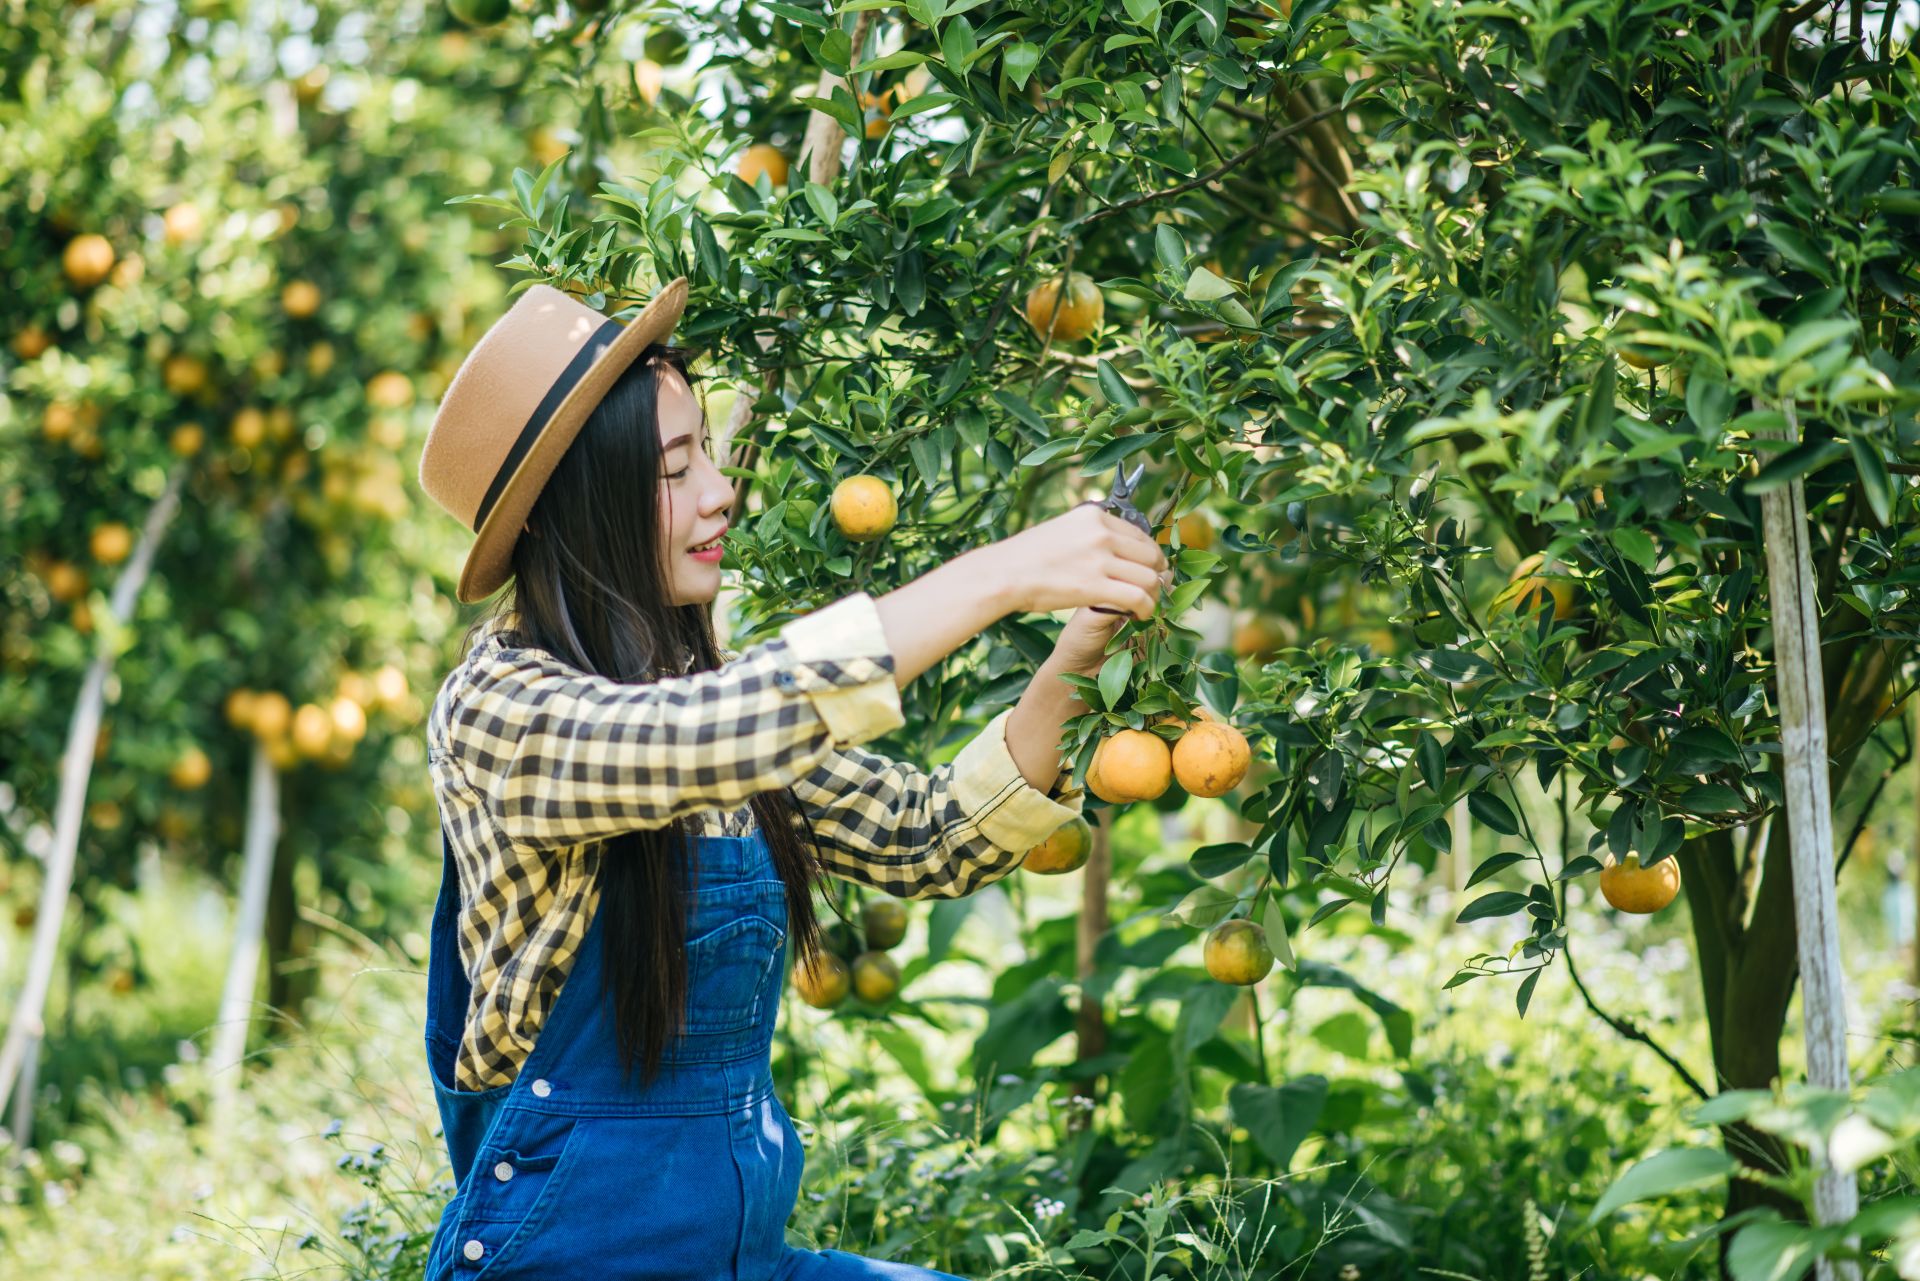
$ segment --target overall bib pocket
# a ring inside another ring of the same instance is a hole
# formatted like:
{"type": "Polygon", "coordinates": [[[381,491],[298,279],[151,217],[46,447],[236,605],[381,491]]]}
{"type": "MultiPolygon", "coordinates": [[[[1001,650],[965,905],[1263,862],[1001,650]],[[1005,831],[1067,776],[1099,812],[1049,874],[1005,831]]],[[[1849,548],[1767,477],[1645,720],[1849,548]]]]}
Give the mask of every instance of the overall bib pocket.
{"type": "Polygon", "coordinates": [[[691,1035],[737,1033],[753,1028],[758,1017],[757,998],[784,946],[785,931],[761,915],[743,915],[695,938],[686,945],[688,988],[686,1031],[691,1035]]]}
{"type": "Polygon", "coordinates": [[[464,1202],[449,1239],[455,1276],[476,1281],[538,1255],[537,1240],[564,1195],[590,1122],[578,1117],[513,1109],[500,1119],[495,1132],[477,1154],[464,1192],[464,1202]]]}

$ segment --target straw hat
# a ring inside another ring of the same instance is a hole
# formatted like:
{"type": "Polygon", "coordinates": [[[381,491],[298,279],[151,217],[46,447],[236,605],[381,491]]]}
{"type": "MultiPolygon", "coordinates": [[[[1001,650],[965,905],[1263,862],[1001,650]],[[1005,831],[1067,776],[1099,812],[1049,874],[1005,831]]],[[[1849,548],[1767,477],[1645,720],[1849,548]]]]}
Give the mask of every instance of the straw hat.
{"type": "Polygon", "coordinates": [[[687,300],[687,278],[679,277],[667,284],[629,324],[611,319],[560,290],[545,284],[532,285],[485,333],[459,367],[437,409],[420,461],[419,480],[423,491],[476,534],[461,571],[456,594],[463,604],[482,600],[511,577],[511,551],[536,498],[593,408],[644,348],[670,334],[687,300]]]}

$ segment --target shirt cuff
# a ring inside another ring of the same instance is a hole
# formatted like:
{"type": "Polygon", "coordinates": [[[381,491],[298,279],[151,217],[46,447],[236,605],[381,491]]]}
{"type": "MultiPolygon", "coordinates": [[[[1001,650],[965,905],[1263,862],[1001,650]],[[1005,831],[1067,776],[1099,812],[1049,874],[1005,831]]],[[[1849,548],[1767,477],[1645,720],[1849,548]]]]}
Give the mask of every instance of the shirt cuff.
{"type": "MultiPolygon", "coordinates": [[[[1029,785],[1006,745],[1005,729],[1012,707],[997,714],[954,758],[953,784],[956,798],[976,820],[985,836],[1002,849],[1024,853],[1045,840],[1084,809],[1084,791],[1073,791],[1061,801],[1029,785]]],[[[1055,790],[1066,786],[1056,780],[1055,790]]]]}
{"type": "Polygon", "coordinates": [[[837,746],[863,743],[904,725],[904,716],[893,675],[895,663],[874,600],[867,592],[856,592],[786,623],[779,632],[793,661],[775,673],[774,680],[781,689],[806,693],[837,746]]]}

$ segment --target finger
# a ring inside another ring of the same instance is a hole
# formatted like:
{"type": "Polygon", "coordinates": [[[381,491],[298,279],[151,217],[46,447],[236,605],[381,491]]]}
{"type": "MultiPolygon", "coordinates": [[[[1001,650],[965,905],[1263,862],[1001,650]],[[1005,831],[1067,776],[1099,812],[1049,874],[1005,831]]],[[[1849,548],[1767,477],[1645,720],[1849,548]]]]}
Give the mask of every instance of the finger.
{"type": "Polygon", "coordinates": [[[1129,584],[1151,597],[1155,596],[1161,587],[1161,576],[1149,567],[1123,559],[1117,559],[1108,569],[1108,577],[1129,584]]]}

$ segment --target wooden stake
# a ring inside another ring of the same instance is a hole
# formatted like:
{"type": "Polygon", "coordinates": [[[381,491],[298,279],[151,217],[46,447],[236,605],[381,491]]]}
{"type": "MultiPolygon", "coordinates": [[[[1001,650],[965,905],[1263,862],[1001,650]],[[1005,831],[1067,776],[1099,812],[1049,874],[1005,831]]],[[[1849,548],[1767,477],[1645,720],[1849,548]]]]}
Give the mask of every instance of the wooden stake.
{"type": "Polygon", "coordinates": [[[246,828],[243,845],[243,870],[230,957],[218,1013],[208,1069],[213,1092],[212,1117],[217,1128],[230,1117],[239,1089],[261,953],[269,887],[280,829],[278,775],[268,756],[266,744],[256,738],[251,757],[246,828]]]}
{"type": "MultiPolygon", "coordinates": [[[[1796,477],[1790,484],[1761,495],[1768,570],[1785,795],[1784,815],[1789,827],[1794,909],[1809,1081],[1814,1087],[1845,1091],[1848,1087],[1845,994],[1838,935],[1828,751],[1816,586],[1807,534],[1808,524],[1801,481],[1796,477]]],[[[1815,1190],[1816,1222],[1822,1224],[1843,1223],[1859,1211],[1855,1176],[1831,1168],[1826,1153],[1815,1149],[1809,1156],[1818,1174],[1815,1190]]],[[[1856,1264],[1817,1262],[1818,1277],[1858,1281],[1856,1264]]],[[[1800,438],[1791,401],[1782,403],[1789,441],[1800,438]]]]}
{"type": "MultiPolygon", "coordinates": [[[[0,1053],[0,1103],[4,1103],[23,1076],[23,1066],[44,1033],[43,1020],[46,999],[59,953],[59,938],[73,877],[87,788],[104,707],[106,682],[117,656],[104,635],[96,635],[96,654],[86,669],[74,707],[61,766],[54,818],[54,843],[48,853],[27,970],[0,1053]]],[[[138,595],[149,575],[157,548],[175,514],[189,464],[183,459],[175,464],[164,491],[150,509],[131,557],[115,582],[109,604],[113,635],[130,623],[138,595]]],[[[28,1146],[30,1135],[24,1129],[13,1135],[16,1158],[28,1146]]],[[[31,1120],[30,1103],[22,1115],[31,1120]]]]}

